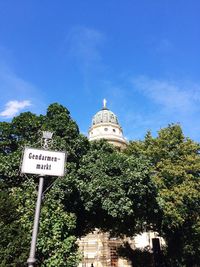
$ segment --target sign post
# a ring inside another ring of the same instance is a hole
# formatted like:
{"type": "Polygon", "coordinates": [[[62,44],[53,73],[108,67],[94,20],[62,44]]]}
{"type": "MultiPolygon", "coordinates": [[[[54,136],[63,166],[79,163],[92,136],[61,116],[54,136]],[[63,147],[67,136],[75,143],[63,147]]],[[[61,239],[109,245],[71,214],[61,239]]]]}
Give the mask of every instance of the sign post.
{"type": "Polygon", "coordinates": [[[36,206],[34,221],[33,229],[32,234],[32,238],[30,252],[29,257],[27,261],[29,267],[34,267],[35,265],[36,260],[35,256],[36,248],[37,235],[39,226],[39,221],[41,206],[42,196],[44,180],[44,177],[41,176],[39,179],[39,183],[38,194],[36,206]]]}
{"type": "Polygon", "coordinates": [[[27,261],[28,267],[34,267],[36,262],[35,254],[36,250],[37,234],[38,234],[41,205],[44,181],[44,175],[53,176],[64,176],[65,170],[65,152],[48,151],[49,145],[52,141],[52,137],[53,133],[49,132],[43,132],[42,143],[43,141],[43,150],[41,149],[29,148],[25,148],[23,158],[21,170],[22,173],[37,174],[39,175],[39,182],[38,193],[35,212],[33,229],[32,234],[32,238],[30,252],[29,257],[27,261]]]}

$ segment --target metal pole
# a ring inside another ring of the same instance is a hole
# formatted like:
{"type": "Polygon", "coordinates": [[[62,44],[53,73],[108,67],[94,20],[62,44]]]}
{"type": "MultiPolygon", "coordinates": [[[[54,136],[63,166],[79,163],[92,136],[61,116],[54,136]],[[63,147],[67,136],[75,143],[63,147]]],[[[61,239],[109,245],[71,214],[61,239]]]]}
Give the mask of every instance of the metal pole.
{"type": "Polygon", "coordinates": [[[36,260],[35,256],[36,248],[37,235],[39,226],[39,220],[41,207],[42,197],[43,187],[44,181],[44,177],[40,177],[39,180],[39,184],[37,200],[35,213],[33,229],[32,234],[32,238],[30,252],[29,257],[27,261],[28,265],[28,267],[34,267],[35,265],[36,260]]]}

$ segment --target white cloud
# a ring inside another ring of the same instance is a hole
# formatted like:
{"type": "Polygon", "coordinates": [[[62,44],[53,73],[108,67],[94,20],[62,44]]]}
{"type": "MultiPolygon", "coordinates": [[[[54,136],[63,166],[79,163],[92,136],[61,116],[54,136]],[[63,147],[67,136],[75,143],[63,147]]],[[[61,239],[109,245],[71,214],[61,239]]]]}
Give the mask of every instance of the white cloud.
{"type": "Polygon", "coordinates": [[[8,99],[10,99],[15,98],[13,99],[22,98],[20,99],[33,97],[37,93],[37,91],[36,87],[31,84],[31,83],[20,77],[10,68],[1,64],[1,61],[0,64],[0,86],[1,96],[4,101],[8,101],[8,99]]]}
{"type": "Polygon", "coordinates": [[[132,80],[135,89],[142,93],[147,97],[154,101],[156,103],[161,105],[163,109],[167,110],[169,112],[176,112],[183,113],[192,112],[196,111],[199,107],[200,97],[200,86],[192,83],[168,81],[164,80],[150,79],[144,76],[142,76],[132,80]]]}
{"type": "Polygon", "coordinates": [[[147,76],[143,76],[133,77],[134,76],[118,80],[117,85],[110,82],[104,83],[104,91],[106,87],[106,96],[109,102],[109,106],[118,116],[125,135],[129,137],[129,139],[142,139],[148,130],[152,130],[153,135],[156,135],[157,131],[171,123],[180,123],[186,136],[188,136],[195,140],[199,140],[200,124],[200,119],[199,115],[200,111],[200,83],[187,80],[154,79],[147,76]]]}
{"type": "Polygon", "coordinates": [[[99,79],[101,74],[103,73],[107,67],[103,64],[102,52],[101,50],[106,39],[104,33],[95,29],[82,26],[74,26],[69,32],[66,38],[66,42],[65,42],[68,59],[72,61],[73,66],[77,66],[83,79],[83,88],[87,94],[91,93],[94,86],[93,81],[97,82],[95,78],[99,79]]]}
{"type": "Polygon", "coordinates": [[[10,118],[23,108],[31,105],[31,112],[42,113],[46,107],[45,101],[44,92],[38,88],[32,83],[19,75],[16,71],[12,63],[13,62],[12,57],[12,53],[6,52],[7,50],[2,48],[0,43],[0,102],[1,112],[0,114],[1,118],[6,119],[6,120],[10,118]],[[2,112],[3,107],[7,103],[5,108],[2,112]]]}
{"type": "Polygon", "coordinates": [[[17,114],[18,112],[31,105],[31,102],[28,100],[20,101],[14,100],[12,101],[8,101],[10,102],[6,103],[5,108],[0,114],[0,116],[8,118],[11,118],[17,114]]]}
{"type": "Polygon", "coordinates": [[[67,37],[67,42],[70,56],[71,56],[77,59],[79,63],[86,65],[90,65],[94,62],[102,60],[101,59],[101,55],[99,49],[105,38],[103,34],[101,32],[91,28],[83,27],[74,27],[69,33],[67,37]]]}

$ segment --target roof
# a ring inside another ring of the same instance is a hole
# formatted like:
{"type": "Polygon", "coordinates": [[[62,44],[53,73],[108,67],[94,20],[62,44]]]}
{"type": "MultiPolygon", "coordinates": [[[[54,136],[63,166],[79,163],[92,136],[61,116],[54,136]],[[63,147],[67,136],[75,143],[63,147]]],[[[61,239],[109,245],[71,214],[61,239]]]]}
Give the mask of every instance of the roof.
{"type": "Polygon", "coordinates": [[[105,106],[93,116],[92,122],[92,126],[99,124],[106,123],[110,123],[119,125],[118,119],[116,115],[105,106]]]}

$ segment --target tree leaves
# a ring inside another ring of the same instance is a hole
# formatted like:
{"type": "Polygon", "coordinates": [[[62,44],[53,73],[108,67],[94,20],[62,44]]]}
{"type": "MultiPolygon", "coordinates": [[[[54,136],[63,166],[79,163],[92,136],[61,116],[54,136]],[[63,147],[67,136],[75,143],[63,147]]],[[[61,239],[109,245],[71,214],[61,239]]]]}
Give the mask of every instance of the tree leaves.
{"type": "Polygon", "coordinates": [[[2,193],[0,200],[2,208],[0,226],[2,237],[0,244],[0,259],[3,265],[0,266],[23,266],[28,256],[37,191],[38,179],[32,175],[21,175],[19,167],[24,145],[40,148],[40,137],[43,130],[53,130],[53,143],[51,149],[56,150],[67,151],[66,175],[62,178],[45,178],[45,192],[42,205],[40,230],[38,237],[37,257],[41,266],[77,266],[80,256],[77,250],[76,239],[97,227],[114,235],[126,235],[130,236],[148,229],[157,230],[164,236],[168,246],[167,252],[168,260],[166,266],[191,266],[199,261],[200,217],[200,195],[199,191],[200,185],[199,174],[200,166],[199,145],[183,135],[180,125],[170,125],[166,128],[160,130],[156,139],[148,131],[144,141],[131,141],[124,153],[118,151],[104,140],[96,141],[89,143],[86,137],[80,134],[77,124],[71,119],[69,111],[61,105],[55,103],[49,106],[46,115],[37,116],[29,112],[21,114],[10,123],[0,123],[0,180],[2,187],[2,193]],[[11,249],[15,252],[11,257],[11,249]]]}
{"type": "Polygon", "coordinates": [[[200,165],[200,158],[199,153],[200,145],[188,138],[185,138],[180,125],[176,125],[172,124],[167,127],[160,130],[157,137],[153,138],[149,132],[143,141],[131,142],[126,151],[127,155],[142,155],[150,160],[151,169],[153,173],[153,181],[158,190],[157,200],[162,213],[160,220],[161,227],[160,231],[167,241],[168,249],[167,253],[169,261],[169,266],[191,266],[200,261],[199,254],[200,247],[197,243],[197,240],[200,236],[200,232],[198,227],[200,218],[199,219],[200,209],[200,194],[199,190],[200,186],[200,179],[199,175],[200,165]]]}
{"type": "MultiPolygon", "coordinates": [[[[40,147],[40,141],[42,130],[53,130],[54,134],[54,142],[51,149],[60,150],[67,150],[68,154],[68,161],[73,163],[73,169],[76,167],[82,154],[85,150],[84,146],[88,141],[79,135],[79,131],[77,125],[71,118],[68,110],[57,104],[52,104],[49,108],[46,116],[37,116],[29,112],[23,113],[13,119],[12,123],[1,123],[0,152],[0,179],[4,185],[3,194],[7,194],[7,199],[11,198],[16,203],[15,207],[16,211],[12,211],[12,205],[6,205],[5,200],[2,204],[5,216],[7,211],[7,218],[13,222],[8,226],[8,220],[1,222],[2,235],[4,234],[3,242],[0,243],[0,260],[4,266],[13,266],[14,263],[17,266],[23,266],[27,259],[30,245],[36,198],[38,179],[30,175],[20,175],[20,162],[24,146],[40,147]],[[12,213],[16,215],[14,220],[12,220],[12,213]],[[10,258],[11,252],[9,248],[13,249],[13,254],[10,258]],[[4,247],[8,247],[5,251],[4,247]],[[10,245],[12,240],[12,246],[10,245]],[[13,245],[17,248],[13,248],[13,245]]],[[[80,260],[80,256],[77,250],[75,231],[76,227],[76,215],[65,210],[62,202],[64,198],[64,190],[62,184],[58,181],[57,186],[51,188],[46,194],[42,205],[40,227],[38,238],[37,257],[41,266],[76,266],[80,260]]],[[[47,189],[54,180],[51,178],[45,178],[45,188],[47,189]]]]}

